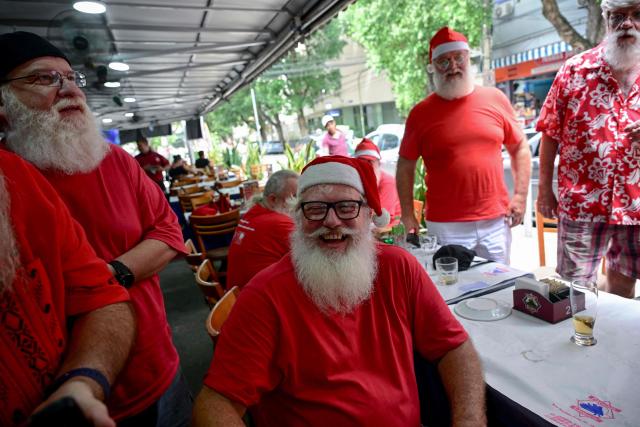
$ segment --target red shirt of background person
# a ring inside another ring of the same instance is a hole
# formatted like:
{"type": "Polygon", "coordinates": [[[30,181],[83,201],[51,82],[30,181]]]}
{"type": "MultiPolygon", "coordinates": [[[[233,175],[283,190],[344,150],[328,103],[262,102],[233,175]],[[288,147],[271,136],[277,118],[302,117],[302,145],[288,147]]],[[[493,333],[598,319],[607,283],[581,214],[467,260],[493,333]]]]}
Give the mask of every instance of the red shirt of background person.
{"type": "Polygon", "coordinates": [[[147,175],[165,191],[163,171],[167,171],[171,165],[168,160],[153,150],[150,146],[147,139],[143,137],[139,137],[137,142],[137,146],[140,153],[134,157],[135,158],[147,175]]]}
{"type": "Polygon", "coordinates": [[[378,190],[382,207],[388,211],[392,220],[390,225],[394,225],[398,223],[401,212],[400,202],[398,197],[395,178],[381,169],[380,164],[381,155],[379,149],[374,142],[364,137],[355,150],[354,157],[360,158],[366,160],[372,165],[378,184],[378,190]]]}
{"type": "Polygon", "coordinates": [[[282,170],[271,175],[265,186],[263,195],[253,199],[254,206],[242,217],[237,227],[231,244],[229,248],[228,265],[227,288],[237,285],[241,288],[260,271],[281,259],[290,250],[289,237],[294,227],[292,219],[286,212],[288,211],[287,200],[296,194],[298,174],[292,171],[282,170]]]}
{"type": "Polygon", "coordinates": [[[31,54],[24,62],[14,63],[6,78],[16,79],[1,87],[3,106],[0,116],[5,126],[7,147],[39,168],[64,200],[72,215],[81,225],[98,256],[109,262],[115,278],[124,285],[131,285],[129,292],[137,317],[137,338],[128,362],[114,385],[108,407],[116,421],[142,414],[156,416],[170,423],[176,423],[175,416],[182,416],[180,422],[188,422],[190,414],[188,390],[178,374],[179,361],[167,320],[157,273],[179,252],[186,252],[177,220],[161,190],[151,182],[134,159],[119,147],[105,142],[86,103],[85,94],[77,87],[84,82],[73,71],[63,53],[41,37],[30,33],[12,33],[4,36],[1,48],[11,52],[31,54]],[[47,56],[39,56],[39,50],[22,50],[21,41],[26,37],[34,44],[50,46],[47,56]],[[45,76],[62,76],[56,80],[41,78],[39,72],[45,76]]]}
{"type": "Polygon", "coordinates": [[[378,426],[416,426],[420,424],[419,404],[413,362],[414,348],[429,360],[439,359],[438,367],[451,402],[453,425],[485,425],[483,383],[479,360],[465,331],[453,315],[416,259],[400,248],[375,243],[370,228],[373,223],[380,228],[390,218],[379,202],[375,174],[366,161],[338,156],[318,157],[303,170],[298,182],[298,198],[291,252],[277,263],[258,273],[243,290],[221,332],[211,367],[194,408],[194,426],[242,426],[240,417],[249,406],[258,427],[274,425],[336,426],[347,425],[378,426]]]}
{"type": "MultiPolygon", "coordinates": [[[[0,325],[0,375],[1,379],[0,424],[4,426],[21,425],[46,397],[45,390],[58,377],[68,371],[82,367],[96,369],[112,383],[125,361],[134,339],[135,324],[132,311],[128,304],[114,304],[130,300],[126,290],[116,283],[103,260],[99,259],[89,244],[80,225],[74,221],[57,193],[33,167],[9,152],[0,149],[0,234],[2,238],[0,249],[0,308],[3,320],[0,325]]],[[[100,394],[103,390],[88,377],[75,377],[63,384],[44,406],[66,395],[73,397],[92,423],[111,424],[105,406],[99,402],[100,397],[90,393],[79,394],[78,385],[95,386],[100,394]]]]}
{"type": "Polygon", "coordinates": [[[322,140],[322,149],[325,150],[327,155],[337,155],[348,156],[348,149],[345,135],[339,130],[337,128],[335,120],[331,115],[324,115],[321,120],[322,125],[327,131],[322,140]]]}

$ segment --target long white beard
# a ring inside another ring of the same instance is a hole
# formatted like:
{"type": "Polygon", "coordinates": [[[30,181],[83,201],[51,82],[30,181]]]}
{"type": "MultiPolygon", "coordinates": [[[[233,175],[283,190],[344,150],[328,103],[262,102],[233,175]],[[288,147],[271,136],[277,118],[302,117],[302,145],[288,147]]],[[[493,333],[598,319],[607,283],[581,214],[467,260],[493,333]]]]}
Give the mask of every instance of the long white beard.
{"type": "Polygon", "coordinates": [[[344,314],[351,312],[360,304],[368,299],[373,291],[373,285],[377,272],[377,253],[372,234],[368,230],[360,231],[341,228],[340,232],[344,234],[351,234],[353,238],[353,244],[343,253],[323,250],[316,245],[317,237],[331,230],[322,228],[309,235],[303,233],[300,224],[300,220],[296,218],[296,228],[291,237],[292,249],[292,258],[298,281],[302,284],[303,288],[320,310],[326,313],[333,311],[344,314]]]}
{"type": "Polygon", "coordinates": [[[605,58],[607,62],[613,70],[630,70],[639,65],[640,59],[640,32],[633,29],[627,30],[618,30],[607,35],[605,39],[605,58]],[[634,35],[636,41],[632,44],[626,44],[623,46],[618,45],[618,37],[624,34],[634,35]]]}
{"type": "Polygon", "coordinates": [[[4,176],[0,172],[0,234],[1,238],[0,243],[0,294],[7,290],[11,289],[20,264],[19,253],[14,231],[11,223],[10,210],[10,196],[6,188],[4,176]]]}
{"type": "Polygon", "coordinates": [[[109,149],[108,143],[102,137],[86,103],[81,103],[83,114],[80,120],[62,119],[56,109],[79,104],[76,100],[62,99],[49,111],[39,111],[30,109],[15,97],[11,90],[6,89],[1,92],[9,125],[6,131],[6,142],[9,149],[32,163],[41,170],[54,169],[67,174],[84,173],[94,170],[104,158],[109,149]]]}
{"type": "Polygon", "coordinates": [[[467,69],[467,71],[462,72],[462,75],[447,79],[447,77],[436,70],[433,74],[435,88],[435,92],[444,99],[451,100],[464,97],[472,92],[474,88],[474,82],[475,76],[473,72],[467,69]]]}

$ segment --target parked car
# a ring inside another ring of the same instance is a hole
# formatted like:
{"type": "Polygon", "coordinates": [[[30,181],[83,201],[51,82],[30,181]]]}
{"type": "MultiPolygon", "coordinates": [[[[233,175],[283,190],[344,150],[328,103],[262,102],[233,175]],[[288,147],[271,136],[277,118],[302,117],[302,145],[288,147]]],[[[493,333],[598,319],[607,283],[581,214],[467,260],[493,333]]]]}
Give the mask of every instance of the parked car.
{"type": "Polygon", "coordinates": [[[283,154],[284,152],[284,145],[282,141],[276,140],[272,140],[274,141],[269,141],[263,142],[262,147],[262,149],[263,153],[267,155],[272,154],[283,154]]]}
{"type": "Polygon", "coordinates": [[[404,134],[405,128],[405,124],[382,124],[374,131],[366,135],[366,137],[374,142],[380,150],[381,154],[381,166],[384,171],[394,176],[395,176],[397,162],[398,158],[399,148],[404,134]]]}

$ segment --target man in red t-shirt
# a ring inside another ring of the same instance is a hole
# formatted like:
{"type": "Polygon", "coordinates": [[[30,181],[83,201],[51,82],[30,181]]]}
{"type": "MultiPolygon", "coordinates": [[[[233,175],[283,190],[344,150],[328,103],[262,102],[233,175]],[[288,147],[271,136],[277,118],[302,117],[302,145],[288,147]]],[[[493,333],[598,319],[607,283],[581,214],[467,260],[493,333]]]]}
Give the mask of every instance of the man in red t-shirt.
{"type": "Polygon", "coordinates": [[[262,197],[254,198],[254,205],[242,218],[236,229],[229,251],[228,258],[227,288],[234,286],[242,287],[261,270],[278,261],[290,250],[289,236],[293,229],[293,221],[287,213],[290,209],[287,205],[288,199],[296,195],[298,174],[288,170],[281,170],[271,175],[265,186],[262,197]]]}
{"type": "Polygon", "coordinates": [[[413,192],[416,161],[422,156],[426,170],[425,181],[427,187],[425,209],[428,230],[437,236],[441,244],[458,244],[474,250],[479,256],[507,264],[510,257],[511,226],[520,224],[523,217],[530,175],[531,160],[529,147],[508,100],[498,89],[474,86],[474,74],[470,71],[469,46],[464,36],[444,26],[430,41],[430,62],[428,70],[434,77],[435,91],[412,109],[406,123],[406,128],[400,149],[396,176],[398,192],[402,209],[402,220],[408,231],[417,230],[419,225],[414,213],[413,192]],[[515,185],[514,193],[510,200],[504,181],[501,151],[503,144],[510,156],[515,185]]]}
{"type": "Polygon", "coordinates": [[[355,150],[354,157],[360,158],[367,161],[371,164],[377,179],[379,193],[382,207],[386,209],[389,213],[391,218],[391,225],[398,223],[401,212],[400,202],[398,197],[395,178],[381,169],[380,164],[381,155],[379,149],[374,142],[364,137],[355,150]]]}
{"type": "Polygon", "coordinates": [[[597,268],[603,255],[606,259],[606,290],[624,297],[634,297],[636,279],[640,278],[640,137],[640,0],[602,0],[601,5],[606,24],[607,34],[602,43],[569,59],[558,72],[540,113],[537,129],[543,132],[540,155],[540,177],[537,207],[545,217],[559,217],[558,229],[557,270],[563,277],[575,280],[595,280],[597,268]],[[552,186],[555,156],[559,155],[558,178],[558,199],[554,194],[552,186]]]}
{"type": "Polygon", "coordinates": [[[242,291],[221,331],[214,358],[194,408],[194,426],[242,426],[241,417],[248,407],[257,426],[420,426],[420,410],[413,361],[414,349],[430,361],[436,361],[451,405],[453,425],[486,426],[484,410],[484,384],[479,359],[463,328],[453,315],[418,261],[404,250],[375,242],[370,231],[371,223],[381,227],[390,218],[381,207],[374,172],[367,161],[339,156],[318,157],[303,169],[299,182],[291,253],[257,274],[242,291]]]}
{"type": "Polygon", "coordinates": [[[115,280],[128,289],[137,319],[137,336],[131,355],[113,387],[113,392],[107,403],[110,413],[120,426],[188,425],[190,415],[191,397],[179,369],[179,358],[172,341],[157,273],[179,252],[186,253],[177,219],[160,189],[150,181],[133,157],[118,146],[105,142],[95,124],[84,94],[79,88],[86,83],[83,76],[73,71],[67,59],[59,49],[35,34],[18,32],[0,35],[0,51],[8,53],[0,69],[0,80],[7,82],[0,87],[3,108],[0,112],[0,121],[5,127],[7,148],[34,164],[41,171],[63,199],[73,216],[81,225],[98,256],[107,262],[115,280]]]}
{"type": "MultiPolygon", "coordinates": [[[[32,166],[5,150],[0,150],[0,279],[0,310],[3,319],[0,325],[0,376],[2,380],[0,406],[0,426],[20,426],[37,409],[53,410],[51,404],[64,397],[73,398],[92,425],[114,426],[103,403],[116,376],[124,365],[134,340],[135,320],[126,290],[116,284],[104,261],[98,258],[88,243],[81,227],[71,216],[56,192],[32,166]]],[[[47,426],[59,423],[49,412],[47,426]]]]}
{"type": "Polygon", "coordinates": [[[163,192],[166,192],[166,188],[164,182],[163,172],[169,170],[170,164],[168,160],[153,150],[150,146],[148,141],[144,136],[140,135],[137,141],[137,146],[140,153],[134,157],[145,172],[155,183],[159,185],[163,192]]]}

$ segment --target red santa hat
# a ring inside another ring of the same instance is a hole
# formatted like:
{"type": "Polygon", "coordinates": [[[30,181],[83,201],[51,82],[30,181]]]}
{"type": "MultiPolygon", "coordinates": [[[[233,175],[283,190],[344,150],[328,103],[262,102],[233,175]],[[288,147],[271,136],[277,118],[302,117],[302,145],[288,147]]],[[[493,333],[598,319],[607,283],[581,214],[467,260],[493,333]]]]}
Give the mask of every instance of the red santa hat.
{"type": "Polygon", "coordinates": [[[380,150],[379,149],[374,142],[364,137],[356,147],[354,157],[369,160],[380,160],[381,158],[380,150]]]}
{"type": "Polygon", "coordinates": [[[298,197],[306,190],[312,186],[324,184],[340,184],[349,186],[360,192],[366,199],[368,205],[374,212],[373,222],[378,227],[383,227],[390,222],[390,214],[386,209],[382,208],[378,191],[377,182],[372,166],[366,160],[335,155],[318,157],[303,168],[298,183],[297,193],[298,197]]]}
{"type": "Polygon", "coordinates": [[[467,38],[462,34],[451,29],[445,26],[436,33],[430,41],[430,47],[429,58],[430,62],[441,55],[456,50],[465,50],[470,51],[467,38]]]}

